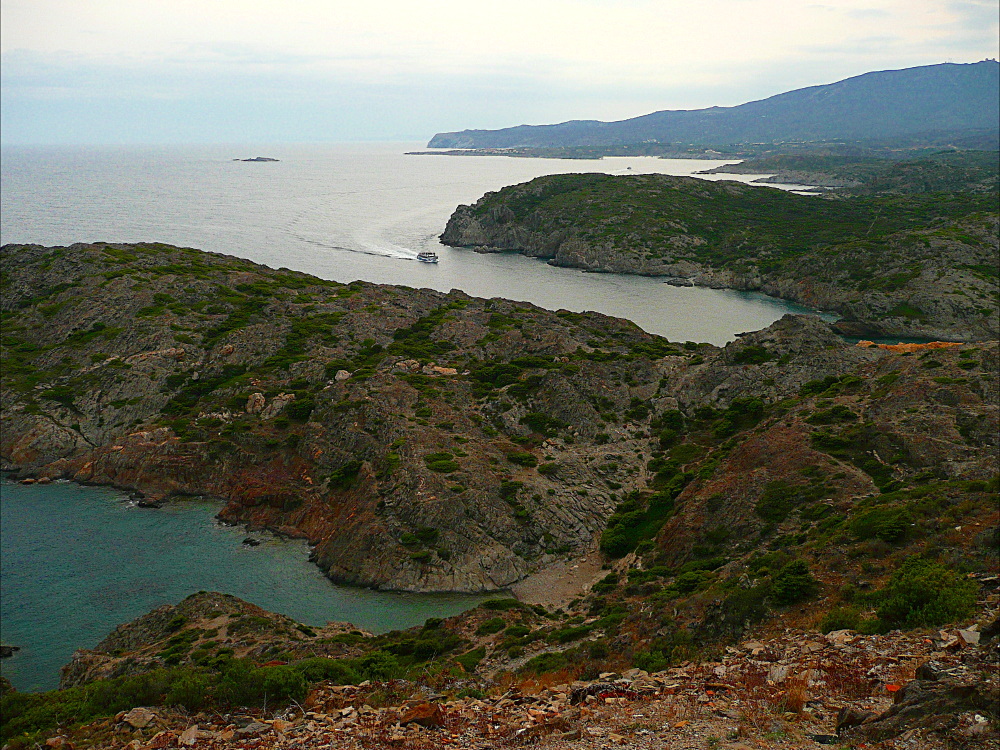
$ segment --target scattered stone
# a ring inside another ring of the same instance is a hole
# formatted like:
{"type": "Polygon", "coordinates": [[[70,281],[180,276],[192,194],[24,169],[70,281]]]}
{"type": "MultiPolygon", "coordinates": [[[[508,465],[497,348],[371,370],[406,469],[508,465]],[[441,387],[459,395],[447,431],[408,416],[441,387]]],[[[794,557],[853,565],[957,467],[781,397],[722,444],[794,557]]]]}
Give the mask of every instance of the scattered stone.
{"type": "Polygon", "coordinates": [[[199,738],[199,729],[197,724],[194,724],[183,731],[178,738],[178,745],[183,746],[191,746],[195,745],[199,738]]]}
{"type": "Polygon", "coordinates": [[[135,728],[140,729],[147,726],[156,719],[156,714],[144,707],[136,707],[125,713],[122,720],[135,728]]]}
{"type": "Polygon", "coordinates": [[[970,629],[966,630],[959,630],[958,632],[960,637],[965,644],[970,645],[978,645],[981,637],[981,633],[975,630],[970,629]]]}
{"type": "Polygon", "coordinates": [[[149,742],[142,746],[142,750],[161,750],[164,748],[168,748],[173,746],[177,738],[176,734],[170,731],[161,731],[152,737],[149,742]]]}
{"type": "Polygon", "coordinates": [[[263,734],[272,731],[272,729],[270,725],[257,721],[252,721],[245,726],[235,730],[236,735],[244,738],[263,734]]]}
{"type": "Polygon", "coordinates": [[[443,722],[443,716],[440,704],[436,703],[421,703],[406,710],[399,719],[399,725],[404,726],[415,723],[425,727],[440,726],[443,722]]]}

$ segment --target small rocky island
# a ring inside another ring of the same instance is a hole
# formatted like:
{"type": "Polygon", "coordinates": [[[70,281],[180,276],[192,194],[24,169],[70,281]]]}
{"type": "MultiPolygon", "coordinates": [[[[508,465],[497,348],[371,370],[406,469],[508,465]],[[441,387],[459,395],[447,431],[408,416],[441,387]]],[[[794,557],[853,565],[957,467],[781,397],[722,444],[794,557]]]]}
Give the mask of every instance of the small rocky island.
{"type": "Polygon", "coordinates": [[[280,161],[279,159],[267,157],[257,156],[257,157],[241,159],[239,158],[234,158],[233,161],[250,162],[276,162],[280,161]]]}

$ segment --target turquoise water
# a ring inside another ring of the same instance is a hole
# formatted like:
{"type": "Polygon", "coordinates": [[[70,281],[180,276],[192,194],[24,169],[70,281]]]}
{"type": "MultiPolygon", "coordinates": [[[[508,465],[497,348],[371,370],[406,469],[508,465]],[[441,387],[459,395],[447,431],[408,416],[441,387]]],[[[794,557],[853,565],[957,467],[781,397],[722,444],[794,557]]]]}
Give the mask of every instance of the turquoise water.
{"type": "Polygon", "coordinates": [[[478,603],[484,596],[394,594],[334,585],[309,561],[307,544],[255,534],[263,543],[255,548],[240,544],[247,534],[243,528],[222,526],[213,520],[219,503],[188,501],[170,504],[160,510],[137,508],[119,491],[60,482],[45,486],[25,486],[4,480],[0,485],[0,632],[3,642],[21,647],[21,651],[0,663],[0,670],[20,691],[50,690],[58,685],[58,671],[78,648],[92,648],[117,626],[163,604],[172,604],[199,590],[223,591],[313,626],[344,620],[380,633],[422,623],[428,618],[454,615],[478,603]]]}

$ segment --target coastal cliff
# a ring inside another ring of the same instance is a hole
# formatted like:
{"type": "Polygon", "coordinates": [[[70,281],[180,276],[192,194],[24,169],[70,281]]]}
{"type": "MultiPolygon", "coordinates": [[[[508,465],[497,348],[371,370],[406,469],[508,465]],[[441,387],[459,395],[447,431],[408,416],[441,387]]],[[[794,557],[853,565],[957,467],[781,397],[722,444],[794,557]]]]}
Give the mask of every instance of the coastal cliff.
{"type": "Polygon", "coordinates": [[[741,184],[656,175],[619,177],[581,174],[544,177],[489,193],[471,206],[460,206],[452,215],[440,240],[445,244],[488,252],[510,251],[545,259],[553,265],[596,271],[668,277],[672,283],[757,291],[841,314],[854,330],[872,335],[930,337],[964,341],[995,338],[1000,330],[996,260],[1000,247],[995,192],[934,194],[826,200],[741,184]]]}

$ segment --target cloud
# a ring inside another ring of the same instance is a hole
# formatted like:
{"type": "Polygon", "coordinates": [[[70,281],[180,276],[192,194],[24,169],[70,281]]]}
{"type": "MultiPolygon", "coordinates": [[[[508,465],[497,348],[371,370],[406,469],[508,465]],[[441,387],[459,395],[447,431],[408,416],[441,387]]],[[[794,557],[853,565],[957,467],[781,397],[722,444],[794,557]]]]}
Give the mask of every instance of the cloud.
{"type": "Polygon", "coordinates": [[[807,5],[782,0],[508,0],[501,6],[442,0],[435,2],[312,0],[165,0],[80,2],[76,0],[4,0],[1,25],[4,142],[83,133],[82,124],[59,131],[58,118],[75,109],[100,137],[229,138],[232,112],[272,139],[338,139],[429,135],[438,130],[584,119],[620,119],[657,110],[738,104],[796,88],[830,82],[869,71],[997,56],[995,2],[920,0],[846,0],[833,4],[807,5]],[[52,113],[48,130],[39,131],[36,117],[43,109],[52,113]],[[102,110],[115,111],[120,123],[98,115],[102,110]],[[187,117],[206,128],[199,137],[187,117]]]}

